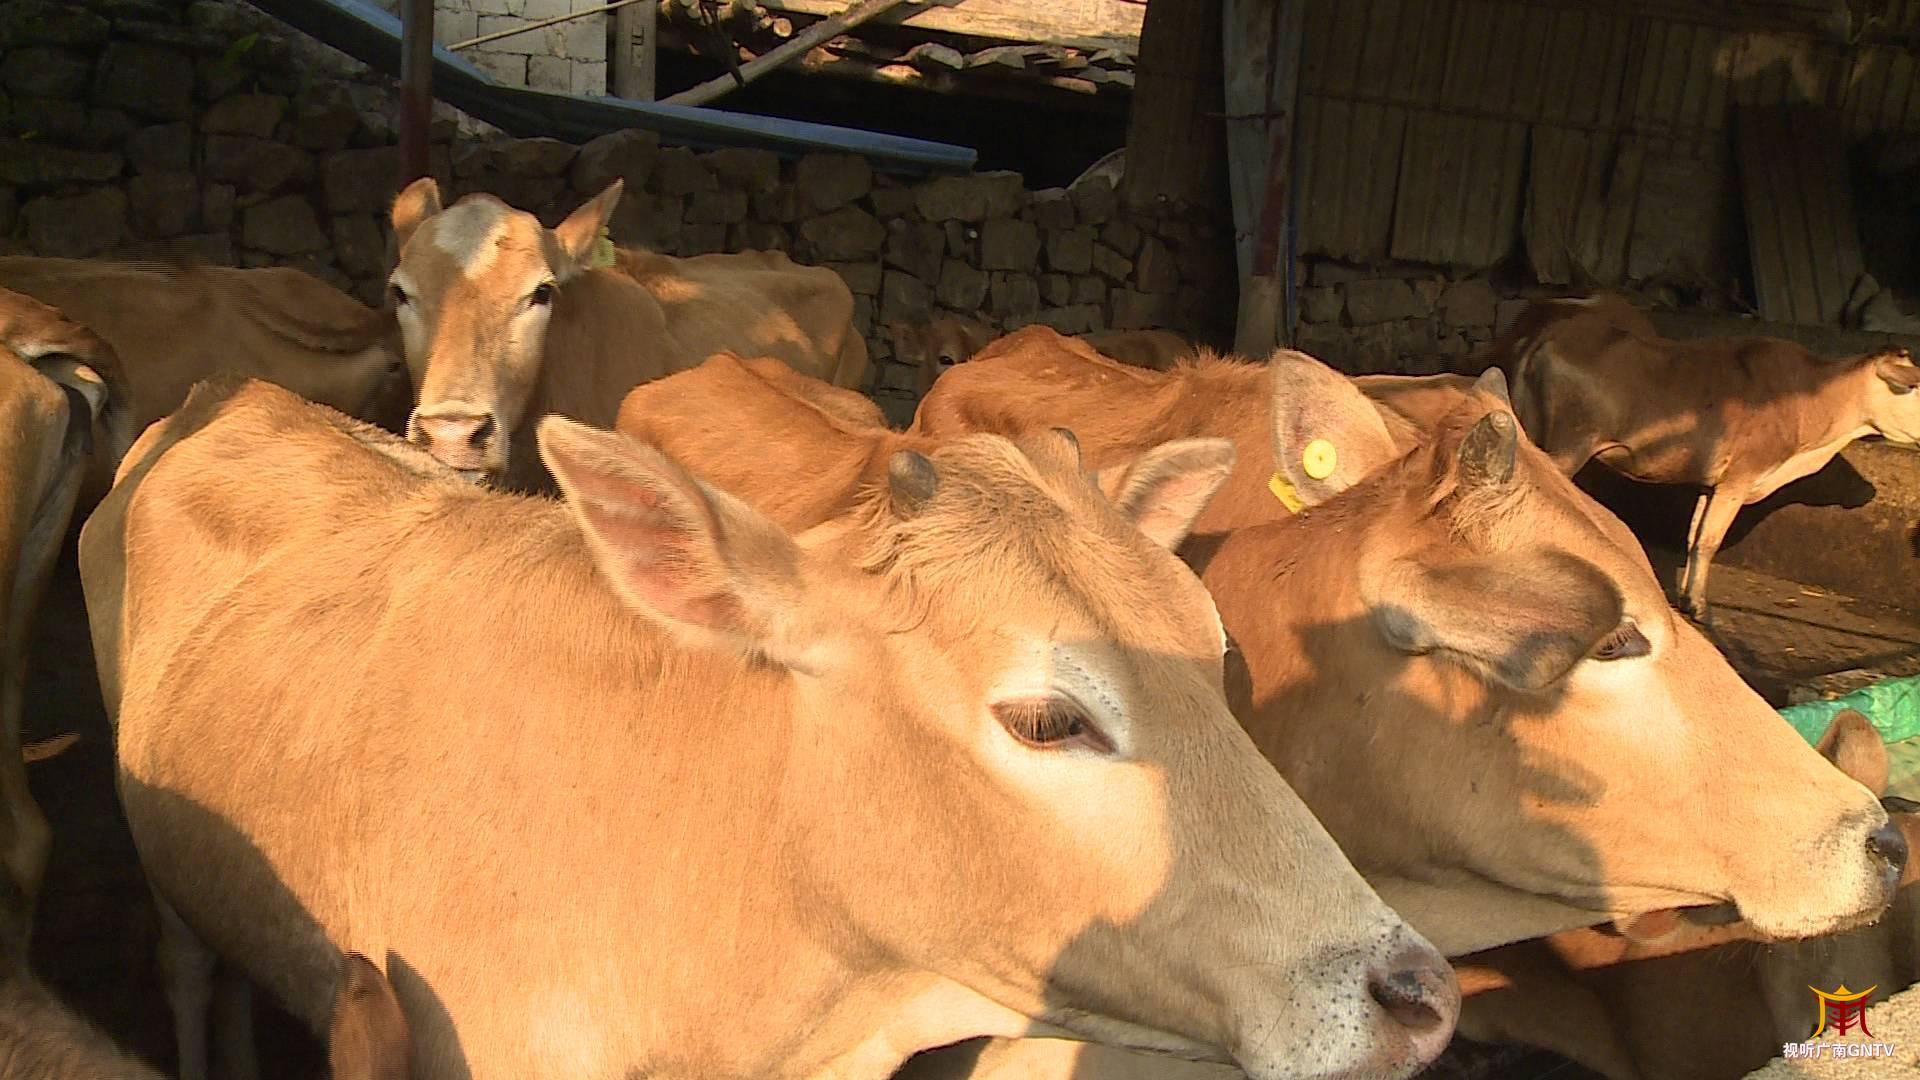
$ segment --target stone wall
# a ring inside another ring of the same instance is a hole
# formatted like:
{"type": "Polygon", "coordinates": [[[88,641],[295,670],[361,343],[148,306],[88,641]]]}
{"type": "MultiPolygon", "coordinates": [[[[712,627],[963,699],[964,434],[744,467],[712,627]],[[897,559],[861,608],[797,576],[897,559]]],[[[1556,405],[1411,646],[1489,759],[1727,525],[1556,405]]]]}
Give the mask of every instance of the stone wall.
{"type": "MultiPolygon", "coordinates": [[[[1362,267],[1316,257],[1299,263],[1297,347],[1351,374],[1431,374],[1445,371],[1507,329],[1532,298],[1586,294],[1587,288],[1540,284],[1522,269],[1507,267],[1492,273],[1404,263],[1362,267]]],[[[1683,296],[1667,286],[1639,290],[1619,286],[1612,290],[1645,307],[1717,311],[1717,296],[1703,292],[1696,297],[1683,296]]]]}
{"type": "Polygon", "coordinates": [[[1041,322],[1065,333],[1166,326],[1212,341],[1230,331],[1234,291],[1226,237],[1207,221],[1172,212],[1128,213],[1120,207],[1110,180],[1090,176],[1072,189],[1028,190],[1017,173],[997,172],[911,181],[877,171],[857,155],[817,154],[785,161],[766,151],[729,149],[697,154],[680,147],[662,147],[650,133],[632,131],[601,137],[571,158],[558,144],[536,162],[529,142],[507,140],[455,149],[456,187],[513,188],[516,205],[543,209],[550,222],[621,175],[628,191],[612,222],[614,241],[681,255],[748,249],[780,249],[802,263],[825,265],[840,273],[855,296],[855,320],[876,361],[870,391],[897,420],[911,413],[917,372],[895,358],[889,326],[919,326],[938,316],[959,316],[999,332],[1041,322]],[[469,160],[499,161],[510,156],[549,175],[495,167],[495,178],[476,184],[463,176],[469,160]]]}
{"type": "MultiPolygon", "coordinates": [[[[9,0],[0,6],[0,251],[73,257],[186,258],[228,265],[295,264],[347,289],[379,279],[386,257],[377,217],[398,167],[393,86],[342,54],[286,30],[249,6],[229,0],[9,0]]],[[[449,147],[464,118],[440,107],[433,125],[436,164],[446,172],[449,147]]]]}
{"type": "MultiPolygon", "coordinates": [[[[285,28],[237,0],[4,0],[0,19],[0,251],[78,257],[187,258],[228,265],[293,265],[378,304],[391,256],[386,214],[399,175],[393,85],[349,58],[285,28]]],[[[508,139],[443,106],[433,125],[432,167],[448,198],[489,191],[553,224],[618,175],[628,188],[612,227],[616,241],[680,255],[772,247],[840,272],[857,298],[857,320],[876,360],[871,392],[898,418],[912,410],[916,372],[892,359],[890,324],[916,324],[943,313],[967,316],[997,331],[1041,321],[1066,332],[1166,326],[1214,342],[1230,336],[1234,291],[1228,238],[1211,223],[1171,212],[1126,213],[1105,178],[1085,181],[1075,190],[1028,190],[1013,172],[910,180],[877,171],[863,158],[830,154],[783,160],[766,151],[731,149],[698,153],[631,130],[579,147],[549,139],[508,139]]]]}
{"type": "Polygon", "coordinates": [[[1509,325],[1525,302],[1516,288],[1499,289],[1485,275],[1450,279],[1444,270],[1417,266],[1353,267],[1338,262],[1316,260],[1301,266],[1298,295],[1299,325],[1297,347],[1353,374],[1390,373],[1426,374],[1444,371],[1453,359],[1463,357],[1509,325]]]}

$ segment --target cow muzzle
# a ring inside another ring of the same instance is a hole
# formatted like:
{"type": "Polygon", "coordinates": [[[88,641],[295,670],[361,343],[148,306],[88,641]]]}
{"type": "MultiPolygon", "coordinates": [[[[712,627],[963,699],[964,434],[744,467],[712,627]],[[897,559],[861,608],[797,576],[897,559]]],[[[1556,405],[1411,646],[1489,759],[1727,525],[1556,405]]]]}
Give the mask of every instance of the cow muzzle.
{"type": "Polygon", "coordinates": [[[445,466],[470,476],[498,472],[500,468],[498,421],[492,413],[473,410],[463,406],[441,406],[430,409],[415,411],[408,423],[408,438],[445,466]]]}

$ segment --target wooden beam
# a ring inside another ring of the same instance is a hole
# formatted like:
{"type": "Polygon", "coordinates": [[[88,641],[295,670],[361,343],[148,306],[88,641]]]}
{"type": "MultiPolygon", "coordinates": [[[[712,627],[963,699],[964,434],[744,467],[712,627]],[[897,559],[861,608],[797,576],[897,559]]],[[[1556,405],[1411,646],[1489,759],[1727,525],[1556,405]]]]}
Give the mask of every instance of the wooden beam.
{"type": "MultiPolygon", "coordinates": [[[[880,22],[902,24],[918,29],[991,38],[1023,43],[1043,43],[1096,49],[1109,48],[1131,53],[1137,49],[1148,5],[1128,0],[917,0],[887,13],[880,22]]],[[[841,6],[838,0],[758,0],[765,9],[824,16],[836,12],[841,6]]]]}
{"type": "Polygon", "coordinates": [[[754,81],[791,60],[798,59],[816,46],[904,2],[904,0],[863,0],[838,14],[821,20],[797,34],[793,38],[741,67],[738,80],[729,73],[667,98],[664,103],[680,105],[704,105],[745,83],[754,81]]]}
{"type": "Polygon", "coordinates": [[[653,101],[656,93],[658,4],[651,1],[637,6],[623,7],[615,11],[610,30],[610,88],[614,96],[632,100],[653,101]]]}
{"type": "Polygon", "coordinates": [[[432,110],[432,55],[434,40],[434,0],[402,0],[402,51],[399,111],[399,140],[401,152],[401,187],[429,174],[428,134],[432,110]]]}

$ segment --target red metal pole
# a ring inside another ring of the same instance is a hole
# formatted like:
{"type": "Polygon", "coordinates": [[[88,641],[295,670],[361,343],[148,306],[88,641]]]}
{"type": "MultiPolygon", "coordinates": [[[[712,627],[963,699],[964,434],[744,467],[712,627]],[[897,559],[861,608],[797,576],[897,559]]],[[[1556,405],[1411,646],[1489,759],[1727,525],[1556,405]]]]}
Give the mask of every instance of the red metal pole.
{"type": "Polygon", "coordinates": [[[401,155],[401,187],[429,173],[428,134],[432,111],[432,52],[434,37],[434,0],[403,0],[402,19],[402,49],[399,127],[401,155]]]}

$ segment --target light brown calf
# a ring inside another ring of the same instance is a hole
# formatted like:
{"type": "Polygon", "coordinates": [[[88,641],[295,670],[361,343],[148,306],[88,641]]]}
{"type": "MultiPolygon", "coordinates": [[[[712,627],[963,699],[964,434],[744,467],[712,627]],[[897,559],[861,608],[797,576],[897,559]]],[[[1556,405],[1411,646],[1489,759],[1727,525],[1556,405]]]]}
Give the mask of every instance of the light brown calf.
{"type": "Polygon", "coordinates": [[[83,472],[96,444],[104,456],[123,450],[131,440],[124,378],[115,352],[96,336],[35,299],[0,289],[0,616],[5,619],[0,642],[0,869],[26,899],[19,926],[0,926],[0,936],[25,934],[42,881],[51,839],[47,824],[29,790],[22,756],[21,729],[26,669],[39,607],[69,526],[83,472]]]}
{"type": "MultiPolygon", "coordinates": [[[[918,393],[923,397],[943,373],[990,348],[996,339],[992,328],[973,319],[942,315],[920,325],[895,325],[889,327],[895,358],[916,369],[918,393]]],[[[1159,371],[1170,370],[1179,360],[1193,356],[1198,347],[1180,335],[1164,330],[1117,330],[1085,333],[1076,338],[1102,355],[1130,366],[1159,371]]]]}
{"type": "MultiPolygon", "coordinates": [[[[400,431],[411,398],[393,314],[371,309],[322,281],[292,268],[237,269],[220,267],[177,268],[106,261],[0,256],[0,286],[41,300],[99,336],[122,360],[131,397],[124,410],[133,435],[177,408],[197,381],[223,374],[264,379],[372,423],[400,431]]],[[[131,436],[116,445],[100,439],[104,453],[95,455],[76,504],[83,516],[105,492],[131,436]]]]}
{"type": "MultiPolygon", "coordinates": [[[[1274,470],[1270,436],[1272,419],[1265,367],[1198,348],[1163,374],[1131,366],[1101,354],[1086,339],[1066,337],[1044,326],[1029,326],[997,340],[976,356],[977,366],[958,369],[943,377],[921,401],[911,432],[937,437],[977,430],[1022,430],[1061,422],[1084,430],[1094,446],[1130,440],[1147,431],[1207,432],[1234,439],[1239,453],[1234,474],[1194,527],[1201,534],[1285,519],[1292,512],[1269,491],[1274,470]]],[[[1382,419],[1397,449],[1409,450],[1457,405],[1474,380],[1459,374],[1415,377],[1378,375],[1355,377],[1354,384],[1379,405],[1382,419]]]]}
{"type": "Polygon", "coordinates": [[[556,412],[591,424],[611,425],[621,399],[634,385],[692,366],[718,351],[776,358],[834,385],[860,390],[868,360],[864,341],[852,328],[853,297],[838,274],[827,268],[799,266],[779,251],[708,255],[684,259],[611,247],[598,239],[623,191],[619,180],[549,231],[533,216],[486,194],[471,194],[443,209],[435,180],[422,177],[400,193],[391,212],[400,258],[390,280],[416,396],[407,435],[451,468],[522,490],[549,490],[553,484],[532,448],[531,430],[541,416],[556,412]]]}
{"type": "Polygon", "coordinates": [[[1593,458],[1629,478],[1652,483],[1694,485],[1705,489],[1693,515],[1680,591],[1687,611],[1705,616],[1710,565],[1741,507],[1760,502],[1790,482],[1815,473],[1855,439],[1876,435],[1907,444],[1920,443],[1920,371],[1905,349],[1888,349],[1845,359],[1825,359],[1792,342],[1764,337],[1670,340],[1660,337],[1642,314],[1617,297],[1540,301],[1530,305],[1511,329],[1489,347],[1485,357],[1508,373],[1517,414],[1535,442],[1570,476],[1593,458]]]}
{"type": "Polygon", "coordinates": [[[1519,434],[1497,373],[1440,419],[1413,449],[1355,384],[1302,355],[1282,353],[1266,365],[1199,363],[1162,376],[1050,349],[973,362],[943,378],[914,426],[918,432],[989,421],[1005,432],[1070,421],[1095,468],[1166,435],[1235,437],[1241,466],[1218,499],[1229,534],[1187,545],[1247,662],[1251,687],[1235,712],[1382,895],[1453,956],[1584,925],[1677,907],[1731,901],[1762,933],[1792,937],[1840,930],[1875,917],[1905,861],[1905,843],[1866,790],[1833,770],[1751,691],[1694,628],[1674,617],[1636,540],[1519,434]],[[1332,448],[1324,477],[1306,472],[1305,450],[1318,440],[1332,448]],[[1305,513],[1292,515],[1265,489],[1273,469],[1305,513]],[[1723,770],[1717,758],[1725,746],[1742,746],[1744,770],[1723,770]]]}
{"type": "Polygon", "coordinates": [[[828,521],[859,506],[873,486],[886,483],[891,456],[900,451],[931,453],[940,441],[891,431],[882,416],[864,417],[850,408],[833,408],[829,394],[847,393],[797,374],[782,378],[773,374],[768,364],[721,353],[692,369],[636,386],[621,404],[615,430],[695,465],[702,477],[726,491],[741,493],[759,511],[784,528],[797,532],[828,521]]]}
{"type": "MultiPolygon", "coordinates": [[[[980,1034],[1052,1033],[1234,1062],[1254,1077],[1408,1075],[1449,1037],[1458,1000],[1449,968],[1367,886],[1234,722],[1221,689],[1225,635],[1204,589],[1170,552],[1231,465],[1220,440],[1154,447],[1124,469],[1111,502],[1088,483],[1070,439],[975,436],[889,459],[889,478],[855,514],[798,539],[649,447],[554,417],[537,434],[565,501],[506,496],[464,483],[421,453],[261,383],[203,391],[140,441],[81,539],[81,567],[106,703],[116,718],[122,801],[177,957],[204,943],[320,1030],[346,950],[390,958],[421,1078],[885,1077],[914,1051],[980,1034]]],[[[204,1075],[205,980],[172,980],[188,1080],[204,1075]]]]}

